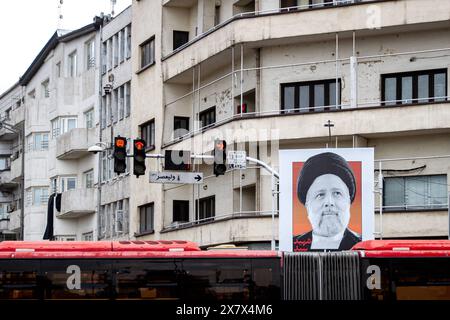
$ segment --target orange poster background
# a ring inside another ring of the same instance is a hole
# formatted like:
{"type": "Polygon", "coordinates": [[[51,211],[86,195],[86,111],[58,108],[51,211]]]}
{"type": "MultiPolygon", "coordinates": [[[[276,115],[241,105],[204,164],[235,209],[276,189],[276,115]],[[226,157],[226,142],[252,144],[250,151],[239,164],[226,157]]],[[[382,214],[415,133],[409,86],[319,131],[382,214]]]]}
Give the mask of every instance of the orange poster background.
{"type": "MultiPolygon", "coordinates": [[[[297,196],[297,180],[304,162],[294,162],[292,165],[292,175],[293,179],[292,184],[293,195],[292,193],[293,205],[293,210],[292,214],[293,224],[293,237],[308,232],[312,229],[307,216],[307,211],[304,205],[299,200],[297,196]]],[[[348,161],[349,164],[353,171],[356,182],[356,192],[354,201],[351,206],[350,210],[351,218],[348,226],[351,230],[360,234],[362,233],[362,226],[361,187],[361,168],[362,166],[360,161],[348,161]]]]}

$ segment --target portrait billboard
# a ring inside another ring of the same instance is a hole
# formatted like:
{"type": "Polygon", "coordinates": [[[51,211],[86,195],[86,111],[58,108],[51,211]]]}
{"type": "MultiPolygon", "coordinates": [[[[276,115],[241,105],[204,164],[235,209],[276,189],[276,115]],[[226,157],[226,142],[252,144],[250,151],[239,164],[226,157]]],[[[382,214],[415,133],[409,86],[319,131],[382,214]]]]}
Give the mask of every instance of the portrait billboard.
{"type": "Polygon", "coordinates": [[[314,149],[281,150],[279,155],[280,163],[280,202],[279,228],[280,250],[292,252],[315,251],[333,251],[348,250],[359,241],[373,239],[374,227],[374,152],[373,148],[314,149]]]}

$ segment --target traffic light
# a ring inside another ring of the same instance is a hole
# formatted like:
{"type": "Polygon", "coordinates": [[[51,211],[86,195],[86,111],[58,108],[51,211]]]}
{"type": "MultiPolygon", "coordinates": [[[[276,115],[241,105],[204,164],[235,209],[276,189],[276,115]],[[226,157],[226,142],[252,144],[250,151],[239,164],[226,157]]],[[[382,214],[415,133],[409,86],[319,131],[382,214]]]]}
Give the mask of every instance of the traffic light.
{"type": "Polygon", "coordinates": [[[216,176],[216,177],[220,175],[224,175],[226,171],[226,141],[222,140],[216,140],[214,146],[214,163],[213,172],[216,176]]]}
{"type": "Polygon", "coordinates": [[[117,136],[119,137],[115,137],[113,154],[114,164],[114,171],[118,174],[125,173],[126,169],[126,160],[127,154],[126,149],[127,141],[125,137],[123,137],[117,136]]]}
{"type": "Polygon", "coordinates": [[[133,158],[134,158],[133,165],[133,173],[139,178],[140,175],[145,175],[146,167],[145,163],[146,155],[145,149],[146,145],[145,140],[141,139],[135,139],[133,143],[134,147],[133,158]]]}

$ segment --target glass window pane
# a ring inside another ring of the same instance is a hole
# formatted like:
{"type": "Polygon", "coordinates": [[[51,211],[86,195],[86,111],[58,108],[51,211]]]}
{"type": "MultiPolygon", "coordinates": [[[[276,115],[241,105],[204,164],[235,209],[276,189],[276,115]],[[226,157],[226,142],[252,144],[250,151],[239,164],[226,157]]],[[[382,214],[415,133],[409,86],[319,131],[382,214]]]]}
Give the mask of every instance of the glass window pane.
{"type": "MultiPolygon", "coordinates": [[[[324,106],[325,102],[325,85],[323,84],[318,84],[314,86],[314,107],[320,107],[324,106]]],[[[323,110],[323,108],[315,108],[314,111],[319,111],[323,110]]]]}
{"type": "Polygon", "coordinates": [[[436,176],[429,176],[429,188],[430,192],[429,193],[430,197],[429,199],[429,203],[432,208],[445,208],[447,205],[447,175],[440,175],[436,176]]]}
{"type": "Polygon", "coordinates": [[[427,187],[428,177],[409,177],[405,179],[405,195],[407,208],[415,210],[420,209],[427,209],[428,196],[427,187]]]}
{"type": "Polygon", "coordinates": [[[386,105],[394,105],[396,104],[397,96],[396,94],[397,90],[397,79],[395,78],[386,78],[385,81],[385,97],[386,105]]]}
{"type": "Polygon", "coordinates": [[[408,76],[410,77],[403,77],[402,80],[402,102],[403,104],[407,104],[412,103],[413,93],[412,86],[413,80],[412,76],[408,76]]]}
{"type": "Polygon", "coordinates": [[[76,178],[68,178],[67,181],[67,190],[71,190],[76,188],[76,178]]]}
{"type": "Polygon", "coordinates": [[[384,205],[383,203],[384,210],[393,210],[397,209],[404,208],[405,202],[404,196],[405,192],[404,182],[403,178],[385,178],[384,189],[384,205]]]}
{"type": "Polygon", "coordinates": [[[445,101],[446,91],[446,77],[445,73],[441,73],[439,74],[435,74],[434,77],[434,96],[436,97],[435,101],[445,101]]]}
{"type": "MultiPolygon", "coordinates": [[[[329,84],[329,105],[334,107],[337,108],[336,103],[336,82],[334,82],[329,84]]],[[[339,85],[340,85],[338,82],[338,94],[340,90],[339,85]]],[[[340,103],[339,99],[339,95],[338,98],[338,104],[340,103]]]]}
{"type": "Polygon", "coordinates": [[[300,86],[299,91],[300,95],[299,99],[300,99],[299,107],[300,105],[300,112],[309,111],[310,103],[310,94],[309,96],[310,87],[308,86],[300,86]]]}
{"type": "Polygon", "coordinates": [[[292,87],[284,87],[284,97],[283,106],[285,110],[294,109],[295,107],[295,87],[291,86],[292,87]]]}
{"type": "Polygon", "coordinates": [[[429,75],[422,75],[418,76],[418,101],[419,103],[424,102],[428,102],[428,98],[430,97],[429,92],[429,75]]]}

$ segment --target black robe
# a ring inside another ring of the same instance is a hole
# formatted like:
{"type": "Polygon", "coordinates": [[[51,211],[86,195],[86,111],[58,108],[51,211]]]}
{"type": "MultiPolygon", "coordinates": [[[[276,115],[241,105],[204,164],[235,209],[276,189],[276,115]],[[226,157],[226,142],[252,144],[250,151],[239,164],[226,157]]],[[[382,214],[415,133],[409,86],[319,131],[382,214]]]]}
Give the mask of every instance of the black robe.
{"type": "Polygon", "coordinates": [[[313,236],[312,235],[312,231],[298,236],[293,237],[293,252],[316,251],[337,251],[348,250],[352,248],[355,244],[361,241],[361,237],[356,235],[347,228],[344,233],[340,244],[338,249],[311,249],[312,240],[313,236]]]}

